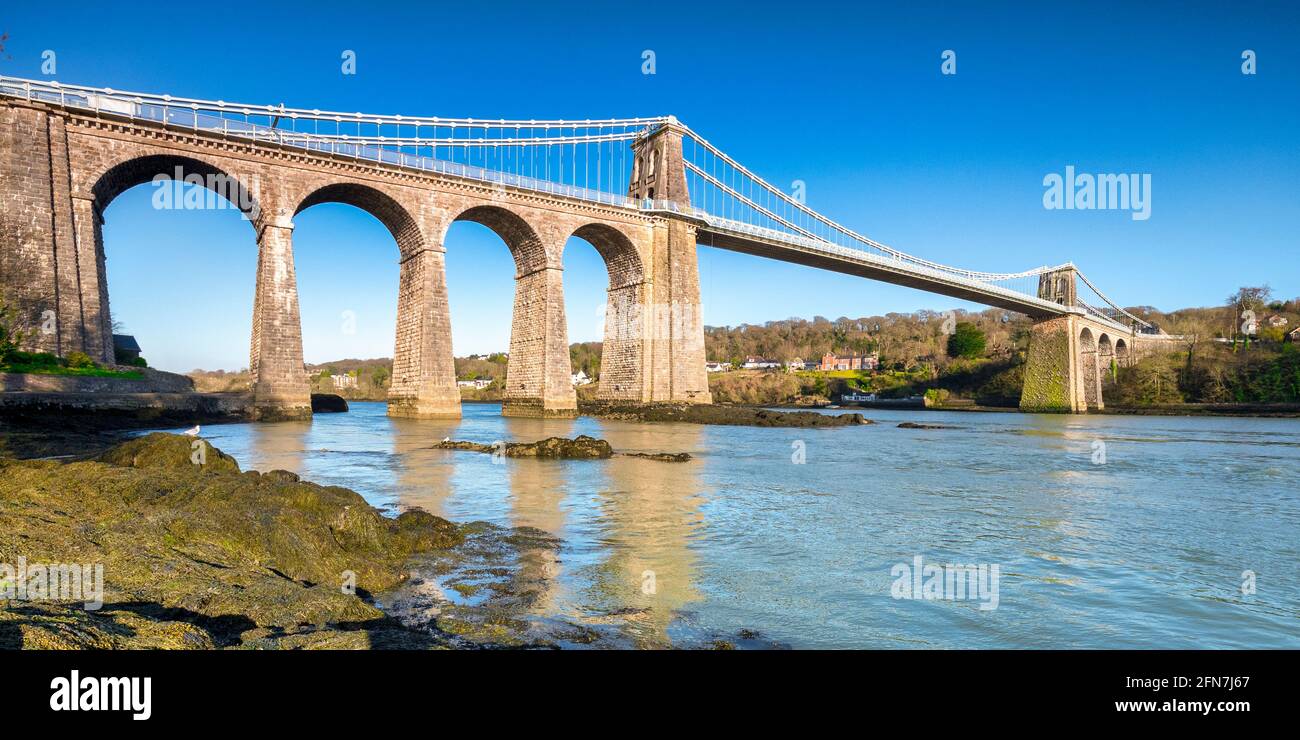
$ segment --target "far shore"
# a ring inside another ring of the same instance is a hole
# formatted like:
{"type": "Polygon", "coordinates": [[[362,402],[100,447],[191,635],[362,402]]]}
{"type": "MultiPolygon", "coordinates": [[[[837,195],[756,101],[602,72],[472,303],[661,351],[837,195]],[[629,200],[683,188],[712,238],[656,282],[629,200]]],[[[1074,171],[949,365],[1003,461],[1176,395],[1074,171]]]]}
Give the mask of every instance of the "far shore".
{"type": "MultiPolygon", "coordinates": [[[[1107,406],[1100,410],[1090,410],[1089,414],[1154,416],[1254,417],[1263,418],[1300,418],[1300,404],[1222,404],[1185,403],[1181,404],[1165,404],[1147,407],[1131,407],[1107,406]]],[[[911,411],[944,411],[1022,413],[1017,406],[993,406],[973,404],[930,406],[917,405],[909,406],[873,406],[867,402],[809,407],[787,404],[769,405],[765,408],[827,410],[831,411],[865,409],[893,409],[911,411]]]]}

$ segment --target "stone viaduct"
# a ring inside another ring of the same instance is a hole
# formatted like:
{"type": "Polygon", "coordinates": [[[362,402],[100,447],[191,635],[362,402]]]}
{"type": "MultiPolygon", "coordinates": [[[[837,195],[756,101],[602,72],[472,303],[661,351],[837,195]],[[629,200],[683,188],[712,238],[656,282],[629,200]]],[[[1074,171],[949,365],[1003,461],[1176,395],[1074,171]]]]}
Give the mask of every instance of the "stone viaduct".
{"type": "Polygon", "coordinates": [[[394,236],[400,265],[394,363],[388,406],[390,415],[420,418],[458,417],[461,407],[454,374],[445,267],[445,236],[454,221],[478,222],[498,234],[513,255],[516,283],[503,414],[526,416],[575,416],[563,297],[562,252],[570,236],[588,240],[603,258],[609,274],[599,398],[625,404],[708,403],[697,253],[697,243],[908,286],[1025,313],[1035,320],[1021,406],[1028,411],[1080,412],[1103,408],[1102,381],[1113,367],[1174,338],[1140,333],[1120,322],[1123,316],[1141,323],[1101,296],[1113,313],[1091,308],[1075,295],[1083,276],[1070,264],[1009,274],[977,273],[947,267],[890,249],[827,220],[751,174],[670,116],[630,138],[634,160],[625,198],[580,197],[571,192],[406,165],[407,160],[341,156],[337,135],[324,150],[320,139],[291,141],[275,126],[231,133],[226,118],[202,119],[195,100],[189,126],[172,123],[170,96],[151,96],[154,113],[107,89],[77,88],[81,106],[68,103],[66,87],[0,78],[0,109],[0,287],[19,308],[30,331],[28,348],[64,355],[78,350],[105,364],[114,360],[102,227],[104,210],[124,191],[159,178],[185,179],[216,191],[245,213],[258,247],[250,354],[254,417],[269,420],[310,415],[309,387],[304,365],[293,243],[294,218],[305,209],[326,202],[348,203],[374,215],[394,236]],[[692,208],[687,179],[759,215],[762,223],[734,220],[733,209],[692,208]],[[1009,289],[1008,281],[1036,279],[1038,288],[1009,289]],[[731,177],[714,175],[719,162],[732,169],[731,177]],[[686,136],[694,158],[682,155],[686,136]]]}
{"type": "MultiPolygon", "coordinates": [[[[3,282],[32,325],[53,329],[32,334],[31,348],[63,355],[82,350],[99,362],[113,363],[110,312],[101,226],[107,205],[127,189],[179,171],[230,199],[247,216],[259,249],[250,354],[255,416],[266,420],[310,415],[309,387],[304,365],[293,247],[294,217],[314,204],[347,203],[374,214],[397,241],[400,274],[397,322],[389,414],[426,419],[461,415],[454,371],[444,263],[446,234],[453,221],[474,221],[491,229],[508,245],[514,260],[516,285],[503,414],[531,416],[576,415],[563,301],[562,252],[570,235],[589,241],[603,257],[609,276],[600,393],[603,400],[638,403],[711,401],[706,381],[694,223],[688,220],[415,170],[353,161],[323,153],[62,108],[39,102],[4,99],[0,111],[0,211],[13,233],[0,248],[5,257],[3,282]]],[[[649,137],[640,148],[662,148],[661,137],[649,137]]]]}

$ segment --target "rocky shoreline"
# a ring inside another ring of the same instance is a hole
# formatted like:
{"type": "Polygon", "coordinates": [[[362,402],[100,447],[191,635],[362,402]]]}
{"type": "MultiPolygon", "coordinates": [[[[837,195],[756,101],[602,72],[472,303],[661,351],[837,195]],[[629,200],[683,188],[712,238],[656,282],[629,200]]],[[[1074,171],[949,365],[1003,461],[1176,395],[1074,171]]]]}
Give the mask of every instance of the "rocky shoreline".
{"type": "Polygon", "coordinates": [[[626,635],[621,627],[646,617],[644,609],[573,620],[537,616],[536,602],[547,591],[546,572],[527,565],[557,561],[560,541],[539,530],[478,523],[457,524],[414,508],[388,518],[350,489],[307,482],[288,471],[241,471],[236,461],[200,438],[154,432],[119,444],[92,458],[70,462],[0,459],[0,562],[102,564],[102,608],[89,610],[78,600],[0,600],[0,649],[271,649],[653,647],[769,646],[739,636],[709,636],[696,644],[644,644],[626,635]]]}

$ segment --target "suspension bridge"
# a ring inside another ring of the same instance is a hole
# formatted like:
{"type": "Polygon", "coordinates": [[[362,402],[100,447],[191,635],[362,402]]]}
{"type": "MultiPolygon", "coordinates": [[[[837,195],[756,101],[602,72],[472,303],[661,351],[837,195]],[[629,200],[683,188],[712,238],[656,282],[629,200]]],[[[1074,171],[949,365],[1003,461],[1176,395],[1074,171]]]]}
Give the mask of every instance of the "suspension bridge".
{"type": "Polygon", "coordinates": [[[235,103],[0,77],[0,100],[4,101],[5,210],[36,226],[22,243],[4,247],[44,258],[41,281],[15,287],[31,306],[46,306],[60,318],[57,336],[37,340],[60,354],[77,349],[111,362],[111,336],[100,221],[109,202],[128,187],[183,171],[211,189],[214,177],[254,224],[260,249],[251,357],[257,407],[267,418],[300,414],[306,397],[292,260],[292,217],[309,206],[328,201],[347,202],[374,213],[395,234],[403,265],[390,413],[413,416],[459,415],[452,369],[442,256],[445,228],[455,220],[477,220],[499,233],[515,255],[517,284],[505,413],[564,416],[577,408],[568,376],[559,257],[565,240],[575,234],[595,245],[611,271],[600,395],[611,402],[708,402],[695,246],[701,244],[898,284],[1027,314],[1048,333],[1066,336],[1067,349],[1037,360],[1045,373],[1042,392],[1027,390],[1026,409],[1078,411],[1101,406],[1099,354],[1128,359],[1139,344],[1164,336],[1106,296],[1072,263],[1008,272],[986,272],[941,264],[890,247],[840,224],[760,177],[672,116],[591,120],[495,120],[372,114],[235,103]]]}

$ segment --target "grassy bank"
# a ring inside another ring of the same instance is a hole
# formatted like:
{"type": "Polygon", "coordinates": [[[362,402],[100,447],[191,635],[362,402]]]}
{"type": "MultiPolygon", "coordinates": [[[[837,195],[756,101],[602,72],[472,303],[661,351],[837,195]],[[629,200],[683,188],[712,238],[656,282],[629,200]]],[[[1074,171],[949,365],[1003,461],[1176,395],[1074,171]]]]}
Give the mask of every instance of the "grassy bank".
{"type": "Polygon", "coordinates": [[[7,352],[0,362],[0,373],[17,374],[28,374],[135,379],[143,379],[143,373],[138,370],[120,370],[113,367],[106,367],[94,362],[85,354],[78,352],[70,353],[65,359],[49,353],[37,353],[17,351],[7,352]]]}

